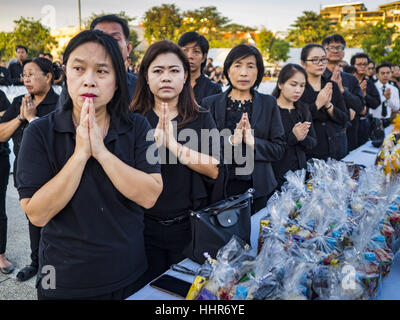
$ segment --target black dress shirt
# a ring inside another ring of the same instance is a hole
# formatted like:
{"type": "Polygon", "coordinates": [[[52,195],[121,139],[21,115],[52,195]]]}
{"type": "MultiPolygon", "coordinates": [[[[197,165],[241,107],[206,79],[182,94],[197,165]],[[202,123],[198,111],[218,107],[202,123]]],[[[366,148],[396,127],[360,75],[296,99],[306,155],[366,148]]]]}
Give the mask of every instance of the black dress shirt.
{"type": "Polygon", "coordinates": [[[203,74],[202,74],[196,79],[196,83],[193,89],[194,93],[196,102],[200,105],[201,102],[203,98],[216,94],[221,93],[222,91],[221,85],[216,83],[210,79],[208,78],[203,74]]]}
{"type": "Polygon", "coordinates": [[[14,85],[24,85],[23,82],[20,81],[21,77],[21,75],[23,72],[23,67],[18,61],[15,63],[10,64],[8,69],[10,73],[11,80],[11,84],[14,85]]]}
{"type": "Polygon", "coordinates": [[[272,164],[276,178],[278,182],[278,188],[285,182],[284,176],[289,170],[294,171],[306,168],[307,162],[306,152],[311,150],[317,145],[317,139],[312,120],[312,117],[307,105],[305,105],[300,101],[295,103],[295,109],[291,110],[280,108],[281,117],[285,133],[286,140],[285,153],[282,159],[278,161],[272,162],[272,164]],[[292,130],[297,122],[311,122],[311,125],[308,134],[304,140],[298,141],[292,130]]]}
{"type": "Polygon", "coordinates": [[[318,141],[317,145],[310,151],[307,151],[307,159],[314,158],[326,160],[330,157],[336,159],[338,152],[338,144],[336,140],[336,133],[345,126],[346,122],[349,121],[349,113],[346,107],[344,99],[338,88],[337,84],[331,81],[322,76],[321,79],[321,88],[324,88],[327,83],[331,82],[333,90],[331,101],[333,105],[333,114],[332,118],[324,107],[318,109],[315,103],[319,92],[314,90],[312,86],[307,81],[305,91],[299,100],[308,105],[311,112],[315,130],[318,141]]]}

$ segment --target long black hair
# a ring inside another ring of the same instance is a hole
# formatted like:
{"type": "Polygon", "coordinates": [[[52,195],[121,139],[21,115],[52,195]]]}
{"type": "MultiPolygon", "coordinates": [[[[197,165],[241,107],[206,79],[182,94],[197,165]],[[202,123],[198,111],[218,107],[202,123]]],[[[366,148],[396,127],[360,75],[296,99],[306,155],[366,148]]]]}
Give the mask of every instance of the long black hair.
{"type": "Polygon", "coordinates": [[[169,40],[161,40],[151,45],[147,50],[141,62],[133,100],[132,100],[130,108],[133,111],[144,115],[154,107],[155,100],[153,95],[147,82],[148,70],[151,64],[160,54],[173,53],[179,58],[187,75],[187,77],[182,90],[179,95],[177,108],[179,115],[183,118],[181,122],[178,123],[178,127],[182,127],[196,119],[200,112],[199,107],[195,100],[190,78],[190,64],[185,54],[178,45],[169,40]]]}
{"type": "MultiPolygon", "coordinates": [[[[99,30],[85,30],[80,33],[70,40],[65,50],[63,62],[66,67],[70,54],[78,47],[88,42],[92,42],[100,44],[111,58],[115,74],[117,88],[111,100],[107,105],[107,110],[111,117],[114,116],[125,119],[129,122],[131,121],[128,114],[129,102],[129,94],[126,76],[126,72],[121,52],[115,39],[111,36],[99,30]]],[[[72,108],[72,101],[68,93],[64,108],[72,108]]],[[[68,92],[67,82],[67,74],[65,77],[65,84],[68,92]]]]}
{"type": "Polygon", "coordinates": [[[275,88],[272,93],[272,94],[275,98],[279,98],[280,94],[281,94],[281,90],[278,85],[279,84],[281,85],[285,83],[298,72],[302,73],[305,76],[306,82],[308,78],[307,74],[304,68],[301,66],[297,64],[293,64],[289,63],[283,67],[279,74],[276,87],[275,88]]]}

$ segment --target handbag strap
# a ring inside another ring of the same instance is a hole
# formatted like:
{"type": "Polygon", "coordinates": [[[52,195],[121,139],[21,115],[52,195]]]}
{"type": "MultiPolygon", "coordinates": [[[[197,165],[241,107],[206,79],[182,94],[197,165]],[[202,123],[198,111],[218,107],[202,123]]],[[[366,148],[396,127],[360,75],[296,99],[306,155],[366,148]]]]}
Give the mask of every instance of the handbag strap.
{"type": "MultiPolygon", "coordinates": [[[[213,214],[217,214],[223,211],[235,206],[241,202],[250,198],[253,197],[253,194],[255,190],[252,188],[250,188],[246,193],[239,195],[237,199],[229,202],[224,207],[215,209],[212,207],[207,208],[203,211],[207,212],[213,210],[216,212],[213,214]]],[[[229,200],[233,198],[231,198],[226,199],[229,200]]]]}

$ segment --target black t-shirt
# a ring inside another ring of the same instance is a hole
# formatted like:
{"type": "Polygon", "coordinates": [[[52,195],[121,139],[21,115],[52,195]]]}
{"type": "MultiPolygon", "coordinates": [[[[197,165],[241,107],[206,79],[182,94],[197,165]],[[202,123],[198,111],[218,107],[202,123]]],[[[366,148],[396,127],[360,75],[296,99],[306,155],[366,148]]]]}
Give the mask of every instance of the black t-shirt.
{"type": "MultiPolygon", "coordinates": [[[[43,227],[39,252],[39,281],[43,265],[52,265],[56,272],[56,290],[43,290],[46,297],[71,298],[97,296],[118,290],[139,279],[147,267],[143,236],[144,225],[143,218],[143,210],[139,205],[123,196],[114,186],[99,163],[93,157],[88,160],[79,185],[73,197],[67,205],[43,227]]],[[[73,125],[71,109],[61,108],[43,118],[36,120],[26,129],[19,154],[17,178],[20,199],[30,198],[46,183],[59,173],[75,150],[75,129],[73,125]]],[[[109,151],[130,166],[147,173],[161,173],[159,164],[149,164],[146,158],[147,148],[155,142],[146,135],[151,126],[145,118],[137,114],[131,114],[133,124],[111,117],[110,127],[104,142],[109,151]]]]}
{"type": "MultiPolygon", "coordinates": [[[[42,117],[53,111],[55,107],[58,100],[58,96],[51,87],[46,96],[42,102],[37,106],[37,117],[42,117]]],[[[6,111],[6,112],[0,120],[0,123],[8,122],[12,120],[17,117],[20,113],[20,109],[22,101],[24,94],[15,98],[12,103],[10,107],[6,111]]],[[[18,158],[19,151],[24,131],[29,125],[29,122],[25,120],[20,126],[13,134],[11,137],[14,145],[13,150],[16,158],[18,158]]],[[[14,162],[17,163],[17,161],[14,162]]]]}
{"type": "Polygon", "coordinates": [[[215,82],[208,78],[203,74],[201,74],[199,78],[196,79],[196,84],[193,88],[195,99],[200,106],[200,104],[203,98],[216,94],[221,93],[222,91],[221,85],[215,82]]]}
{"type": "MultiPolygon", "coordinates": [[[[187,166],[180,163],[172,153],[170,158],[168,149],[162,148],[159,153],[160,158],[162,162],[161,166],[161,170],[163,181],[163,190],[156,203],[151,209],[146,210],[146,215],[150,215],[158,219],[167,220],[180,216],[186,213],[188,209],[193,209],[196,193],[193,188],[199,186],[193,186],[195,180],[193,176],[195,172],[187,166]]],[[[201,129],[216,129],[215,123],[210,113],[202,108],[198,118],[184,127],[177,129],[178,138],[177,142],[196,151],[204,153],[209,155],[213,155],[212,144],[211,138],[207,149],[202,151],[201,145],[202,134],[201,129]],[[185,129],[192,129],[197,134],[191,141],[185,134],[185,129]]],[[[159,118],[152,109],[146,115],[152,128],[156,128],[159,118]]],[[[219,160],[219,154],[220,148],[218,151],[214,150],[214,157],[219,160]]],[[[174,120],[181,122],[183,117],[177,116],[174,120]]],[[[207,177],[201,176],[207,180],[207,177]]]]}

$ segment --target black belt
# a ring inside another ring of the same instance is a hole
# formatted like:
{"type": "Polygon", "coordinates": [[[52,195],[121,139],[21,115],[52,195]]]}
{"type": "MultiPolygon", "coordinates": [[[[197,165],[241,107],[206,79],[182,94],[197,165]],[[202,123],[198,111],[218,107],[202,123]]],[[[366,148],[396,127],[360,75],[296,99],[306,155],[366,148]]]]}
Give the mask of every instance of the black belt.
{"type": "Polygon", "coordinates": [[[187,212],[186,214],[170,219],[164,220],[153,216],[147,215],[145,215],[145,219],[148,219],[154,221],[163,225],[168,226],[177,223],[182,223],[188,219],[189,219],[189,213],[187,212]]]}

